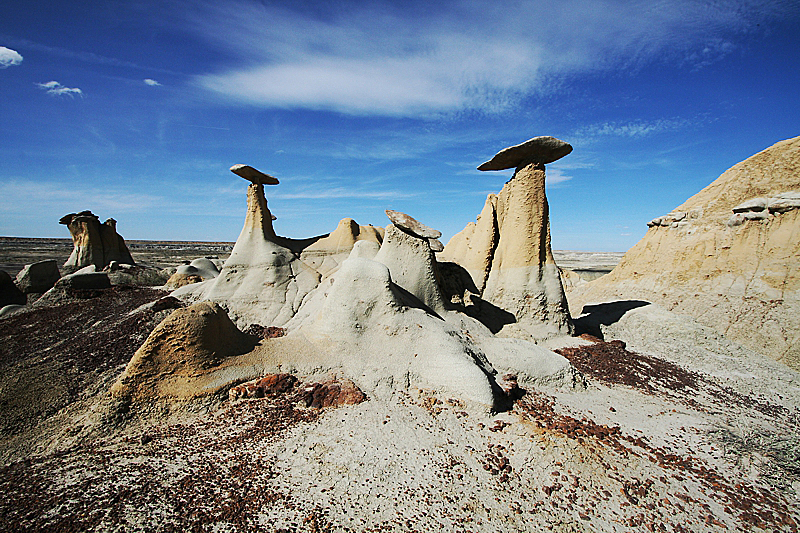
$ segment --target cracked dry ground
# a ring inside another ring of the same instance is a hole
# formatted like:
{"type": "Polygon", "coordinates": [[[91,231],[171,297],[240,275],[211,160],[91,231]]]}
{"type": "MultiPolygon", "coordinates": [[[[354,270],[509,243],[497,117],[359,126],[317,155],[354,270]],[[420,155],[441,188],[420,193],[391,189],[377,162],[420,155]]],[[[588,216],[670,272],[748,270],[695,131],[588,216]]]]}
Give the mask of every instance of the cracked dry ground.
{"type": "Polygon", "coordinates": [[[797,531],[800,514],[790,482],[798,479],[797,458],[798,413],[727,389],[702,376],[654,357],[627,352],[622,343],[599,343],[562,352],[590,379],[589,391],[528,391],[509,412],[490,417],[473,412],[457,400],[422,391],[395,394],[391,400],[371,399],[358,405],[326,409],[305,408],[300,400],[303,385],[263,398],[223,402],[216,411],[184,424],[154,425],[138,433],[121,433],[8,462],[1,469],[0,529],[18,531],[704,531],[797,531]],[[723,411],[729,416],[751,413],[769,427],[769,449],[749,450],[756,437],[723,431],[716,422],[723,411]],[[642,422],[627,415],[639,412],[662,416],[657,423],[643,413],[642,422]],[[754,460],[742,465],[744,455],[754,460]]]}

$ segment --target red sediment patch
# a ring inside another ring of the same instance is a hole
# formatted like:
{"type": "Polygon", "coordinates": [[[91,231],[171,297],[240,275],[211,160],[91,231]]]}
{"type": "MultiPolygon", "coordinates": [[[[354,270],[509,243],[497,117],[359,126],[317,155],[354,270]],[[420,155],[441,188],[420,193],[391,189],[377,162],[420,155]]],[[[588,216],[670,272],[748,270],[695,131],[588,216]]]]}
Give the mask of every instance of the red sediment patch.
{"type": "Polygon", "coordinates": [[[307,407],[321,408],[330,407],[335,407],[343,405],[355,405],[367,400],[366,395],[350,380],[345,379],[343,380],[330,380],[323,382],[312,383],[303,388],[302,395],[307,407]]]}

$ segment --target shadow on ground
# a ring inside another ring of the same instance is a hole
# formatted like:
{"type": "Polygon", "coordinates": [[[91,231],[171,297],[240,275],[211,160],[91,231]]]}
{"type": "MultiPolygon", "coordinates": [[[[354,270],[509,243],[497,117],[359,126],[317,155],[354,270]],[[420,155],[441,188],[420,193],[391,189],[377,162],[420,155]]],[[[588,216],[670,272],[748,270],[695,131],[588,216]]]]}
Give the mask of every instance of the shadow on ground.
{"type": "Polygon", "coordinates": [[[625,313],[633,309],[645,306],[650,304],[650,302],[639,300],[621,300],[606,303],[587,305],[583,307],[581,316],[573,320],[576,335],[589,334],[598,338],[604,340],[601,326],[605,326],[613,324],[619,321],[625,313]]]}

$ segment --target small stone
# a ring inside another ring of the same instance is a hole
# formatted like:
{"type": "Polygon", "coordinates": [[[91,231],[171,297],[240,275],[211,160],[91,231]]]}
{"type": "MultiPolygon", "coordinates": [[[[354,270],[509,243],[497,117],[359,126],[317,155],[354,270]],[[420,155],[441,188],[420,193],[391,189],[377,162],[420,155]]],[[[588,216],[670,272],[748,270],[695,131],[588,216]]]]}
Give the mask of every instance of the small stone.
{"type": "Polygon", "coordinates": [[[275,185],[279,184],[279,180],[272,176],[261,172],[250,166],[242,164],[237,164],[230,167],[230,171],[245,179],[255,184],[275,185]]]}
{"type": "Polygon", "coordinates": [[[428,239],[430,246],[432,251],[438,253],[438,252],[442,252],[444,250],[444,246],[439,239],[428,239]]]}
{"type": "Polygon", "coordinates": [[[546,164],[553,162],[569,154],[572,150],[572,146],[568,143],[550,136],[538,136],[530,139],[520,144],[506,148],[497,153],[493,158],[477,167],[480,171],[503,170],[518,167],[526,163],[535,162],[546,164]]]}
{"type": "Polygon", "coordinates": [[[743,213],[745,220],[764,220],[770,217],[768,211],[750,211],[743,213]]]}
{"type": "Polygon", "coordinates": [[[88,273],[77,273],[62,277],[53,287],[59,287],[80,290],[93,290],[110,288],[111,284],[108,275],[104,272],[92,272],[88,273]]]}
{"type": "Polygon", "coordinates": [[[386,213],[391,222],[400,228],[405,230],[416,236],[427,239],[437,239],[442,235],[440,231],[431,228],[417,221],[417,220],[410,216],[401,212],[390,210],[385,210],[386,213]]]}
{"type": "Polygon", "coordinates": [[[319,383],[314,383],[305,388],[303,392],[306,406],[315,408],[336,407],[343,405],[353,405],[361,403],[367,400],[366,395],[351,381],[346,379],[340,380],[335,379],[319,383]]]}
{"type": "Polygon", "coordinates": [[[727,226],[732,227],[738,226],[743,224],[745,220],[743,213],[735,213],[730,217],[726,223],[727,226]]]}

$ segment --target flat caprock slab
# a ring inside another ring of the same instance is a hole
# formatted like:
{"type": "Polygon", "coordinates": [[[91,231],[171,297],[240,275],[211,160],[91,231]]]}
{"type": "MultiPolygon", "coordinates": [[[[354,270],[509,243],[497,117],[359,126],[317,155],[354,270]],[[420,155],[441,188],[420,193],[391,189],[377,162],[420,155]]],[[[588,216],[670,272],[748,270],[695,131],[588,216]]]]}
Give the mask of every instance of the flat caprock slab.
{"type": "Polygon", "coordinates": [[[572,146],[564,141],[550,136],[539,136],[530,139],[520,144],[505,148],[499,152],[490,160],[477,167],[480,171],[503,170],[517,167],[528,162],[536,162],[544,164],[551,163],[569,154],[572,150],[572,146]]]}
{"type": "Polygon", "coordinates": [[[242,164],[237,164],[230,167],[230,171],[245,179],[255,184],[275,185],[279,184],[279,180],[273,176],[263,173],[256,169],[250,166],[242,164]]]}

